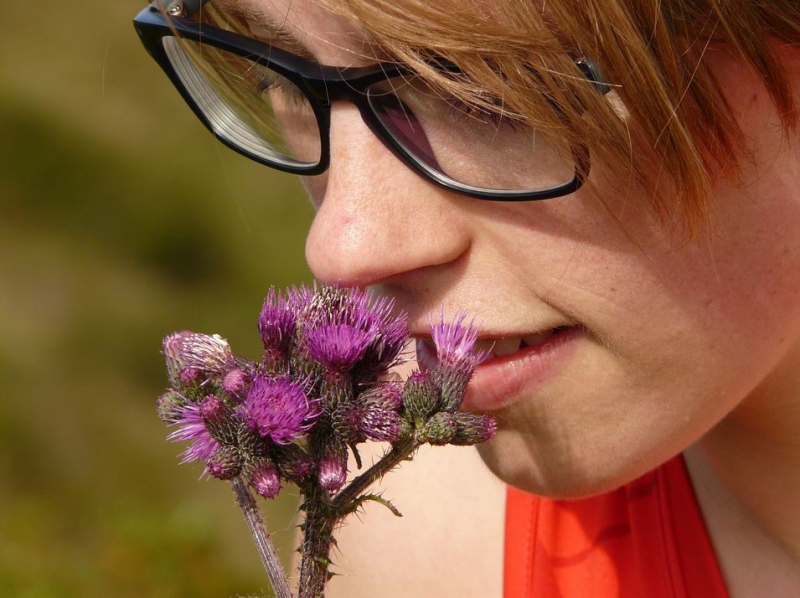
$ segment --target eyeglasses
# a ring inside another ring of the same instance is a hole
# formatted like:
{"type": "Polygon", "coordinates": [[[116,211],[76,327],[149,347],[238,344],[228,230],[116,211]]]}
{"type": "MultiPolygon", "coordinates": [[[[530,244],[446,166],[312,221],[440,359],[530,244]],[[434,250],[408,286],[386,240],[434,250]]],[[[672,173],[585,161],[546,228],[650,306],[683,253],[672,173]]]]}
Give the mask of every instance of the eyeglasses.
{"type": "MultiPolygon", "coordinates": [[[[330,127],[332,103],[348,101],[357,107],[365,124],[401,161],[433,183],[471,197],[490,200],[537,200],[563,196],[578,190],[590,171],[586,147],[565,147],[564,141],[536,130],[508,116],[467,107],[431,88],[402,64],[384,63],[367,67],[342,67],[324,66],[291,53],[279,47],[180,16],[165,16],[155,1],[139,13],[133,22],[144,46],[169,77],[196,115],[215,136],[235,151],[262,164],[291,173],[309,176],[323,173],[330,166],[330,127]]],[[[592,62],[586,59],[576,62],[577,69],[603,93],[609,91],[592,62]]]]}

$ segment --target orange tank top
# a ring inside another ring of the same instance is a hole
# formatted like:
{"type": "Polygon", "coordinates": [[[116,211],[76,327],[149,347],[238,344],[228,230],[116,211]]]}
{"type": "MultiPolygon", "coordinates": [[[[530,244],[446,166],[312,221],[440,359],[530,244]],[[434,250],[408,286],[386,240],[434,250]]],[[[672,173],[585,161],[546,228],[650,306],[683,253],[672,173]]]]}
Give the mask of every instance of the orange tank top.
{"type": "Polygon", "coordinates": [[[683,458],[679,456],[631,483],[615,491],[586,499],[571,501],[544,499],[509,487],[507,496],[504,577],[504,598],[728,598],[728,594],[693,491],[683,458]]]}

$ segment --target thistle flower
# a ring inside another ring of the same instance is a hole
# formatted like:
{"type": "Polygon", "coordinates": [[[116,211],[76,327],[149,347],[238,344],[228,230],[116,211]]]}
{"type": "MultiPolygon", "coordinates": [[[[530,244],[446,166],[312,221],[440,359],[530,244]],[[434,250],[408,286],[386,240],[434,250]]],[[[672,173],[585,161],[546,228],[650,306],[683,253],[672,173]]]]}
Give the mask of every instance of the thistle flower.
{"type": "Polygon", "coordinates": [[[260,337],[265,350],[265,360],[272,360],[281,361],[287,358],[289,349],[295,330],[297,319],[297,310],[292,301],[286,299],[271,286],[264,301],[258,320],[258,328],[260,337]]]}
{"type": "Polygon", "coordinates": [[[354,368],[366,355],[368,363],[362,365],[361,369],[372,373],[384,362],[392,361],[400,351],[407,335],[405,316],[392,316],[393,301],[383,298],[373,302],[369,293],[362,289],[348,289],[333,287],[324,287],[319,289],[307,306],[303,315],[303,333],[309,355],[330,370],[347,371],[354,368]]]}
{"type": "Polygon", "coordinates": [[[256,375],[242,405],[242,413],[248,427],[277,444],[288,444],[309,430],[319,415],[316,401],[308,400],[304,383],[296,382],[287,376],[267,377],[256,375]]]}
{"type": "Polygon", "coordinates": [[[453,412],[460,406],[468,383],[477,365],[488,356],[488,351],[475,351],[478,331],[472,322],[464,326],[466,312],[459,312],[452,322],[444,322],[444,315],[431,328],[432,338],[436,347],[438,362],[433,371],[433,377],[440,387],[442,393],[441,408],[445,411],[453,412]]]}
{"type": "Polygon", "coordinates": [[[201,377],[206,376],[220,376],[233,364],[234,358],[227,341],[217,335],[208,335],[184,331],[170,335],[163,340],[163,352],[166,362],[169,380],[172,385],[178,387],[202,382],[201,377]]]}
{"type": "Polygon", "coordinates": [[[374,332],[370,330],[361,330],[347,323],[339,324],[325,324],[306,331],[305,338],[308,351],[311,357],[324,365],[327,369],[337,371],[348,371],[362,358],[368,347],[375,338],[374,332]]]}
{"type": "Polygon", "coordinates": [[[181,455],[181,463],[198,460],[207,461],[220,448],[220,444],[209,434],[201,412],[201,406],[195,402],[176,407],[174,424],[177,428],[168,435],[168,440],[175,442],[194,441],[181,455]]]}

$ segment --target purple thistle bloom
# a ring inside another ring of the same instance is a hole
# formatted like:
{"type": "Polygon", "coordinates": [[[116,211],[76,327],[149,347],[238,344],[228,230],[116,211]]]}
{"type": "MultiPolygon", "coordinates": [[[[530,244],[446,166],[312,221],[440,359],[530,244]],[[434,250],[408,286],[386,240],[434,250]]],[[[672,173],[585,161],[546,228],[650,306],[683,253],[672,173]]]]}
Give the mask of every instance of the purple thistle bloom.
{"type": "Polygon", "coordinates": [[[434,379],[441,390],[441,399],[440,408],[444,411],[453,412],[460,406],[468,383],[477,365],[489,355],[489,351],[475,351],[475,344],[477,340],[478,331],[472,322],[464,326],[465,312],[458,312],[452,322],[444,322],[444,315],[431,328],[432,336],[437,352],[438,362],[432,373],[434,379]]]}
{"type": "Polygon", "coordinates": [[[258,375],[253,381],[241,408],[248,427],[277,444],[288,444],[309,430],[320,413],[316,401],[312,401],[307,398],[305,384],[296,382],[287,376],[269,378],[258,375]]]}
{"type": "Polygon", "coordinates": [[[165,357],[168,373],[168,377],[172,385],[179,386],[188,382],[194,384],[202,374],[215,375],[221,375],[233,364],[234,358],[227,341],[217,335],[208,335],[184,331],[170,335],[163,340],[163,353],[165,357]]]}
{"type": "Polygon", "coordinates": [[[445,322],[443,314],[438,322],[432,324],[431,329],[433,341],[436,347],[439,364],[459,371],[472,373],[476,366],[488,356],[489,351],[475,351],[474,349],[478,334],[478,329],[471,322],[465,326],[466,312],[458,312],[452,322],[445,322]]]}
{"type": "Polygon", "coordinates": [[[304,285],[297,287],[291,287],[286,290],[286,303],[289,309],[296,315],[303,313],[312,301],[316,290],[316,282],[313,290],[304,285]]]}
{"type": "Polygon", "coordinates": [[[328,324],[307,331],[305,338],[308,350],[311,357],[329,369],[337,371],[346,371],[352,368],[358,360],[362,358],[368,346],[374,339],[374,335],[371,331],[361,330],[349,324],[328,324]]]}
{"type": "Polygon", "coordinates": [[[189,404],[176,407],[174,424],[177,428],[168,435],[168,440],[175,442],[194,441],[181,455],[181,463],[198,460],[207,461],[220,448],[220,444],[209,434],[201,412],[203,408],[198,404],[189,404]]]}
{"type": "Polygon", "coordinates": [[[371,370],[386,365],[394,359],[404,344],[407,334],[405,316],[392,317],[393,301],[383,298],[373,301],[370,293],[363,289],[348,289],[329,286],[318,289],[303,313],[304,337],[310,356],[330,369],[339,370],[351,370],[363,357],[368,356],[366,367],[371,370]]]}
{"type": "Polygon", "coordinates": [[[271,286],[264,301],[258,320],[258,329],[264,348],[269,355],[278,355],[285,358],[295,330],[297,318],[297,308],[292,301],[288,301],[271,286]]]}
{"type": "Polygon", "coordinates": [[[271,462],[266,461],[250,474],[250,484],[258,495],[266,499],[272,499],[276,497],[281,489],[281,483],[278,471],[271,462]]]}

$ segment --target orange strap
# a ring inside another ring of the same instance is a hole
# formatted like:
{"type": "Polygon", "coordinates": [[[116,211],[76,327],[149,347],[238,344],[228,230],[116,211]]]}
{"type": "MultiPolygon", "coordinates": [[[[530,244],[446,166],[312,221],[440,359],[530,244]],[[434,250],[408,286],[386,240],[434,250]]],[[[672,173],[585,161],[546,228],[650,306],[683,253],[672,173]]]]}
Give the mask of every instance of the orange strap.
{"type": "Polygon", "coordinates": [[[504,598],[729,598],[682,459],[678,457],[639,479],[615,491],[587,499],[571,501],[559,501],[541,498],[510,488],[507,495],[504,577],[504,598]]]}

